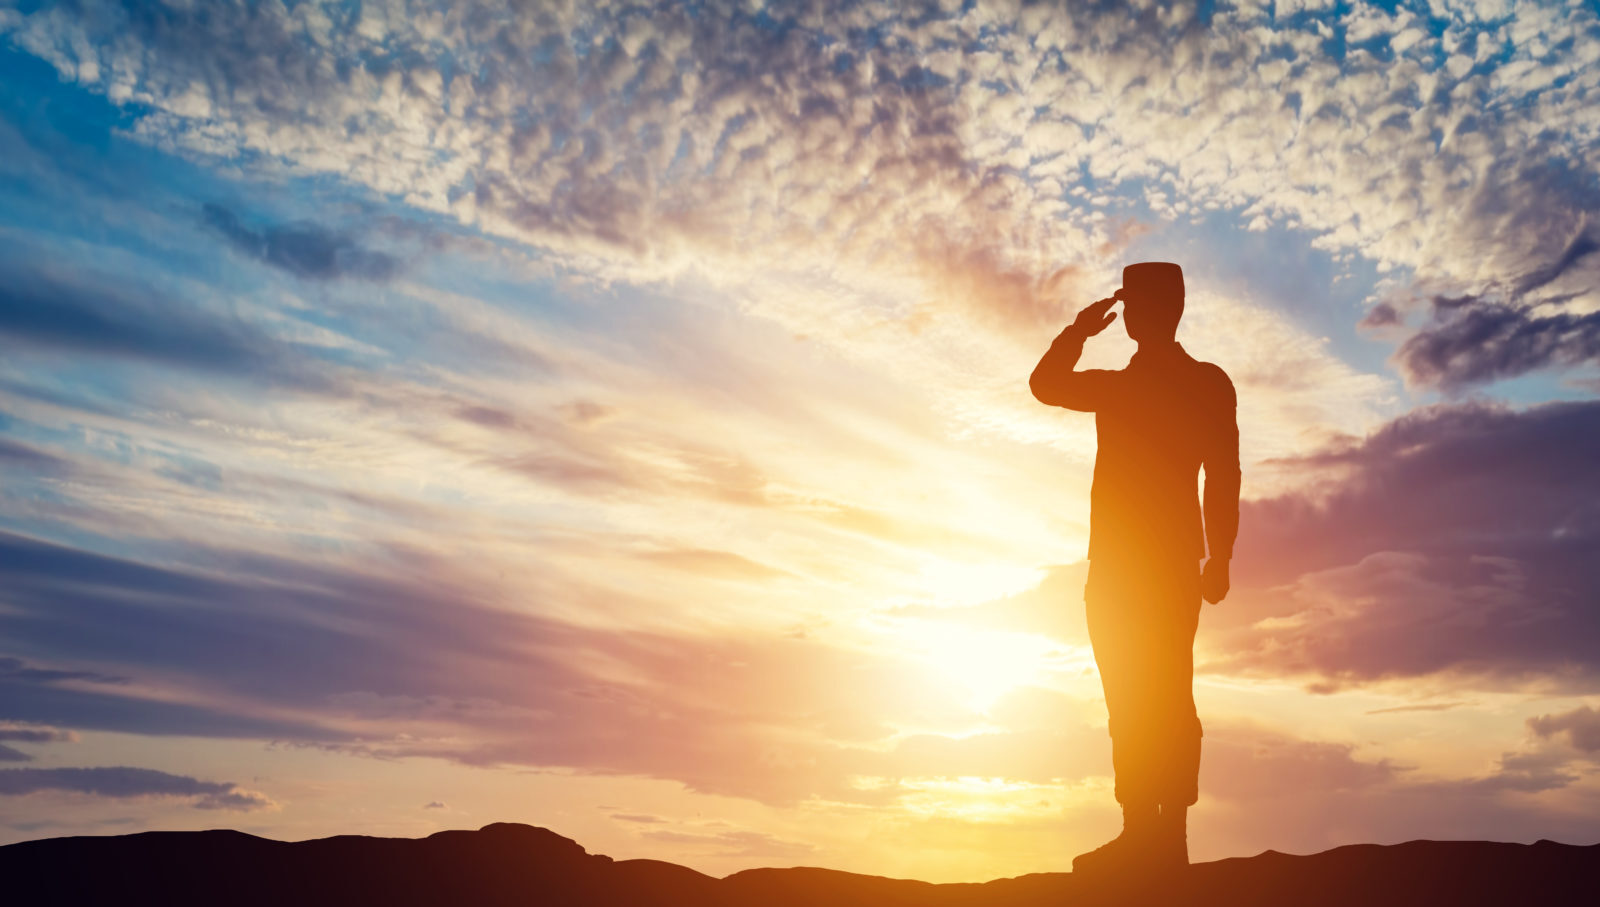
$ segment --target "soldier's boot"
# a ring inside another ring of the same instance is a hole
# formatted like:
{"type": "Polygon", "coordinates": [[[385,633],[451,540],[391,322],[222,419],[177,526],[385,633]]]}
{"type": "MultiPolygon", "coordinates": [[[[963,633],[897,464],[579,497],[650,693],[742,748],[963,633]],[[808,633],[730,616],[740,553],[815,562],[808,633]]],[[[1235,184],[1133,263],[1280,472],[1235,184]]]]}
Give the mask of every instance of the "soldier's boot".
{"type": "Polygon", "coordinates": [[[1157,808],[1154,804],[1132,806],[1123,804],[1123,830],[1117,837],[1093,850],[1079,855],[1072,860],[1073,872],[1089,875],[1123,875],[1140,871],[1148,867],[1154,854],[1153,849],[1156,843],[1156,824],[1159,817],[1157,808]]]}
{"type": "Polygon", "coordinates": [[[1181,869],[1189,864],[1186,835],[1186,822],[1187,806],[1174,806],[1162,805],[1154,823],[1153,835],[1154,841],[1152,849],[1154,865],[1167,870],[1181,869]]]}

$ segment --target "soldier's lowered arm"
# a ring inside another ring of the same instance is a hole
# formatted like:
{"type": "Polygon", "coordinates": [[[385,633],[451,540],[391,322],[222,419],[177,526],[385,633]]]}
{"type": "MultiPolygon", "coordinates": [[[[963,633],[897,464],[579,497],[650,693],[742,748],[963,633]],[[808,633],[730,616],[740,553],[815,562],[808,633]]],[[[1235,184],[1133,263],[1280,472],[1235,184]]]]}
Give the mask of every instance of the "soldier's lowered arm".
{"type": "Polygon", "coordinates": [[[1239,525],[1239,499],[1241,480],[1236,393],[1231,382],[1219,367],[1215,372],[1220,385],[1216,420],[1209,428],[1203,463],[1205,477],[1202,505],[1209,558],[1206,562],[1202,585],[1202,595],[1214,605],[1222,600],[1229,588],[1229,568],[1239,525]]]}

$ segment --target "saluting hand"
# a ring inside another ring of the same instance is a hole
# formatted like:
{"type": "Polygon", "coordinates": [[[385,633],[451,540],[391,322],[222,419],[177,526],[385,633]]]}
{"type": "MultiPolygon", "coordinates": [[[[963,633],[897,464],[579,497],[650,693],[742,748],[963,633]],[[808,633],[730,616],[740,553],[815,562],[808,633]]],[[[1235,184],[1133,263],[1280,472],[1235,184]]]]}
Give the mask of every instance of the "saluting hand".
{"type": "Polygon", "coordinates": [[[1090,304],[1080,311],[1068,330],[1087,338],[1099,334],[1116,319],[1117,313],[1108,311],[1118,300],[1114,297],[1108,297],[1090,304]]]}

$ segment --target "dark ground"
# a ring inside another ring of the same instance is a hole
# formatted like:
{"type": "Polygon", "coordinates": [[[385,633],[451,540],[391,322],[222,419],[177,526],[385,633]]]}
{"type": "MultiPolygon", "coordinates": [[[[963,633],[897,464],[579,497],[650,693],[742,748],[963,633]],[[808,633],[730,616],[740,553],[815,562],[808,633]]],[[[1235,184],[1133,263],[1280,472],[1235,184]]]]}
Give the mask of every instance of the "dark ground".
{"type": "Polygon", "coordinates": [[[881,905],[969,905],[991,907],[1118,904],[1259,905],[1600,904],[1600,846],[1415,841],[1392,846],[1354,845],[1303,857],[1275,853],[1196,864],[1169,878],[1094,880],[1063,873],[1040,873],[982,883],[934,884],[812,868],[752,869],[718,879],[672,863],[588,855],[579,844],[543,828],[498,822],[477,831],[444,831],[420,840],[343,836],[300,842],[278,842],[232,831],[174,832],[37,840],[0,847],[0,894],[8,904],[183,905],[461,905],[753,905],[757,907],[881,905]]]}

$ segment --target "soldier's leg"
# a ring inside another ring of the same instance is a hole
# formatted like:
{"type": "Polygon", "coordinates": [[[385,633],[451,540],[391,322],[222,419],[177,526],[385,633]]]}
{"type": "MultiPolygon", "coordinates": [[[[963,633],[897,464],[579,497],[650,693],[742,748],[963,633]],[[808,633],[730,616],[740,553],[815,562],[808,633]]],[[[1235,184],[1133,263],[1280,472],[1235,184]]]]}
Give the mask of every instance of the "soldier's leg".
{"type": "Polygon", "coordinates": [[[1165,755],[1159,767],[1158,799],[1164,806],[1187,807],[1197,801],[1202,729],[1193,699],[1193,646],[1201,606],[1198,565],[1190,562],[1174,566],[1159,579],[1162,617],[1160,629],[1152,635],[1161,648],[1152,660],[1152,714],[1159,716],[1161,745],[1165,755]]]}
{"type": "Polygon", "coordinates": [[[1122,875],[1143,868],[1153,852],[1159,815],[1149,772],[1148,744],[1140,735],[1140,713],[1145,703],[1139,625],[1131,597],[1130,576],[1099,560],[1092,562],[1085,597],[1090,636],[1107,703],[1115,780],[1115,796],[1122,806],[1123,828],[1117,836],[1094,850],[1077,855],[1072,863],[1074,873],[1122,875]]]}
{"type": "Polygon", "coordinates": [[[1085,593],[1087,625],[1107,706],[1117,802],[1140,810],[1159,801],[1161,771],[1162,727],[1159,701],[1152,695],[1159,685],[1152,683],[1151,671],[1165,647],[1152,637],[1151,602],[1146,574],[1139,566],[1092,561],[1085,593]]]}

